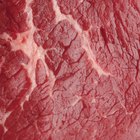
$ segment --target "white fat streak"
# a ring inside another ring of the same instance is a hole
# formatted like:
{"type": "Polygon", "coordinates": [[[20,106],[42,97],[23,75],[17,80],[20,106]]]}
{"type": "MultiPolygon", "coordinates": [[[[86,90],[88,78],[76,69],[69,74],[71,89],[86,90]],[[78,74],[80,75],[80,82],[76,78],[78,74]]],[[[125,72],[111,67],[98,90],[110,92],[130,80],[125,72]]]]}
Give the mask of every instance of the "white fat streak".
{"type": "MultiPolygon", "coordinates": [[[[42,48],[42,47],[37,46],[35,42],[34,41],[33,35],[36,29],[33,23],[33,19],[32,10],[30,6],[30,2],[31,4],[32,0],[27,0],[26,3],[26,7],[25,12],[27,12],[28,16],[27,21],[29,29],[28,31],[23,33],[17,34],[17,37],[14,41],[10,35],[6,33],[1,34],[0,37],[0,38],[10,42],[12,47],[13,52],[14,51],[21,50],[30,58],[30,61],[28,65],[23,65],[26,69],[28,73],[28,75],[32,83],[32,86],[29,93],[26,97],[25,100],[22,101],[20,106],[21,106],[22,110],[23,108],[24,102],[28,100],[29,100],[30,95],[35,87],[36,87],[35,76],[36,63],[38,59],[41,59],[44,63],[45,68],[46,66],[47,75],[50,75],[51,83],[51,87],[53,87],[55,83],[55,79],[56,81],[54,74],[50,71],[45,62],[45,52],[42,48]],[[23,44],[23,39],[25,39],[25,41],[23,44]]],[[[10,116],[11,112],[7,112],[7,113],[0,112],[0,116],[3,116],[1,117],[0,118],[0,123],[3,127],[5,133],[7,130],[7,129],[4,124],[5,124],[6,119],[10,116]]],[[[50,91],[50,96],[52,96],[52,91],[50,91]]]]}
{"type": "Polygon", "coordinates": [[[52,96],[53,91],[52,91],[54,87],[56,79],[56,78],[53,72],[50,70],[49,73],[49,77],[50,85],[49,83],[50,89],[49,87],[50,91],[48,91],[50,97],[53,99],[53,94],[52,96]]]}
{"type": "Polygon", "coordinates": [[[92,65],[92,67],[96,70],[97,70],[99,76],[106,75],[104,76],[108,76],[111,74],[109,73],[108,73],[102,70],[102,69],[95,60],[95,57],[92,50],[91,49],[90,45],[89,41],[90,43],[88,36],[88,34],[86,33],[84,33],[82,39],[82,46],[83,48],[86,52],[90,61],[91,61],[92,65]]]}
{"type": "Polygon", "coordinates": [[[73,106],[75,106],[79,101],[80,99],[81,101],[81,96],[76,96],[75,100],[70,104],[73,106]]]}
{"type": "Polygon", "coordinates": [[[58,23],[58,22],[66,19],[66,17],[63,13],[62,15],[59,7],[57,3],[57,0],[52,0],[53,4],[53,9],[55,12],[56,17],[55,18],[56,22],[58,23]]]}
{"type": "MultiPolygon", "coordinates": [[[[48,67],[45,62],[45,53],[46,53],[42,47],[41,46],[37,46],[37,44],[35,43],[33,35],[36,30],[39,30],[34,26],[33,22],[32,7],[31,9],[30,5],[32,1],[33,0],[26,0],[26,6],[25,11],[27,14],[27,21],[26,21],[28,25],[29,29],[29,30],[23,33],[21,33],[17,34],[17,38],[14,40],[7,34],[5,33],[1,35],[0,36],[2,38],[8,41],[10,41],[12,48],[13,51],[21,50],[30,58],[30,62],[27,65],[23,64],[22,64],[27,71],[28,73],[28,77],[30,78],[32,85],[30,90],[28,94],[27,94],[25,99],[20,103],[22,110],[23,108],[24,102],[29,100],[31,94],[34,89],[37,85],[36,86],[35,76],[36,64],[38,59],[41,59],[43,62],[46,69],[47,75],[51,78],[52,88],[54,85],[55,81],[55,77],[52,72],[48,67]],[[24,42],[22,41],[25,40],[24,42]]],[[[50,93],[50,96],[52,96],[52,93],[50,93]]]]}
{"type": "MultiPolygon", "coordinates": [[[[18,34],[18,36],[14,43],[15,45],[15,49],[22,50],[30,59],[29,63],[26,65],[24,65],[24,69],[25,67],[27,71],[32,84],[30,91],[26,98],[26,100],[28,100],[31,93],[36,86],[35,75],[36,63],[39,58],[40,58],[39,56],[39,52],[38,47],[35,42],[33,36],[33,35],[36,30],[36,29],[33,23],[33,19],[32,10],[30,6],[31,0],[26,0],[26,6],[25,11],[27,14],[27,21],[26,21],[28,25],[29,29],[27,32],[20,34],[18,34]],[[19,41],[20,43],[23,38],[27,39],[26,40],[26,42],[22,43],[18,46],[17,45],[19,41]]],[[[21,103],[21,108],[22,106],[23,105],[25,101],[23,101],[22,105],[21,103]]]]}
{"type": "Polygon", "coordinates": [[[0,111],[0,116],[3,116],[1,117],[0,118],[0,124],[3,126],[4,130],[4,134],[7,130],[6,126],[5,128],[5,123],[8,117],[9,117],[12,112],[11,111],[6,113],[4,113],[0,111]]]}
{"type": "Polygon", "coordinates": [[[80,0],[79,2],[80,4],[84,2],[84,0],[80,0]]]}
{"type": "MultiPolygon", "coordinates": [[[[82,29],[76,20],[75,21],[71,15],[66,15],[62,14],[56,0],[53,0],[53,8],[55,12],[56,16],[56,23],[60,22],[61,21],[66,19],[67,20],[68,20],[71,25],[75,28],[79,35],[80,37],[81,35],[82,40],[81,38],[82,42],[82,47],[85,51],[87,53],[88,57],[92,64],[92,67],[97,70],[99,76],[105,75],[106,76],[110,75],[110,73],[108,73],[102,70],[102,68],[96,63],[94,54],[93,53],[91,49],[90,43],[88,42],[90,42],[88,34],[87,30],[86,32],[85,30],[84,33],[82,29]]],[[[79,2],[81,3],[84,1],[82,0],[79,2]]]]}
{"type": "Polygon", "coordinates": [[[71,15],[67,15],[67,19],[71,25],[73,25],[76,30],[79,34],[83,34],[83,32],[80,26],[76,20],[75,21],[71,15]]]}
{"type": "MultiPolygon", "coordinates": [[[[35,68],[36,64],[38,59],[41,59],[44,64],[44,65],[46,69],[47,75],[49,75],[49,69],[46,64],[45,61],[45,56],[46,52],[44,50],[41,46],[37,46],[37,44],[35,43],[33,35],[35,31],[39,30],[34,26],[33,21],[33,16],[32,9],[30,5],[33,1],[34,0],[26,0],[26,4],[27,2],[25,12],[27,12],[28,16],[27,17],[27,22],[30,29],[29,32],[30,37],[28,38],[27,39],[29,43],[30,44],[25,45],[28,47],[30,47],[31,45],[32,50],[29,57],[32,58],[34,59],[32,60],[36,63],[32,63],[34,64],[34,68],[31,69],[35,70],[35,68]]],[[[25,50],[25,52],[26,54],[27,50],[25,50]]],[[[34,70],[34,75],[35,73],[35,72],[34,70]]],[[[34,79],[35,81],[35,76],[34,79]]]]}
{"type": "Polygon", "coordinates": [[[68,20],[69,22],[69,24],[70,22],[72,26],[73,24],[75,28],[78,32],[82,32],[82,30],[78,24],[77,21],[74,20],[71,15],[66,15],[62,14],[56,0],[52,0],[53,4],[53,9],[55,13],[56,17],[55,16],[56,23],[57,23],[63,20],[68,20]]]}
{"type": "Polygon", "coordinates": [[[1,74],[2,67],[5,62],[5,57],[2,56],[0,60],[0,72],[1,74]]]}
{"type": "MultiPolygon", "coordinates": [[[[37,61],[39,59],[41,59],[44,63],[45,65],[45,60],[44,55],[45,57],[45,51],[41,48],[43,47],[37,46],[37,45],[34,40],[34,36],[33,36],[35,31],[37,30],[33,23],[33,18],[32,9],[30,5],[32,1],[33,0],[26,0],[26,5],[25,12],[26,12],[28,16],[27,17],[27,21],[26,21],[28,24],[29,30],[25,36],[27,40],[26,43],[23,44],[22,48],[24,48],[23,51],[30,59],[30,61],[28,65],[24,65],[25,69],[26,68],[28,72],[28,74],[32,83],[32,86],[30,90],[30,91],[29,95],[28,93],[25,100],[29,100],[30,95],[34,89],[37,85],[36,84],[35,77],[35,73],[37,61]]],[[[21,105],[22,108],[25,101],[23,101],[21,105]]],[[[21,37],[21,34],[20,35],[21,37]]],[[[21,49],[21,46],[20,47],[21,49]]]]}
{"type": "MultiPolygon", "coordinates": [[[[41,46],[37,46],[37,45],[34,40],[33,35],[36,30],[37,30],[33,23],[33,19],[32,10],[30,6],[30,5],[32,1],[33,0],[27,0],[27,2],[25,3],[27,3],[25,11],[25,13],[26,11],[28,15],[27,22],[30,29],[28,32],[27,43],[29,44],[25,44],[25,48],[26,46],[24,53],[28,55],[30,59],[30,63],[29,64],[24,66],[27,70],[32,83],[32,88],[31,86],[30,94],[27,94],[25,101],[24,100],[21,104],[22,109],[23,107],[24,102],[29,100],[31,93],[37,85],[36,84],[35,77],[35,73],[37,61],[39,59],[41,59],[44,64],[48,76],[51,80],[51,84],[53,85],[51,85],[53,88],[56,78],[55,80],[55,76],[54,76],[52,71],[50,70],[49,69],[47,65],[46,66],[45,57],[46,51],[44,51],[44,50],[41,46]],[[29,50],[28,52],[26,51],[29,50]]],[[[51,97],[51,94],[50,95],[51,97]]]]}
{"type": "Polygon", "coordinates": [[[8,35],[10,34],[8,34],[4,32],[5,33],[0,34],[0,38],[7,41],[11,41],[11,37],[8,35]]]}
{"type": "Polygon", "coordinates": [[[40,52],[39,48],[34,41],[33,36],[34,33],[36,29],[34,25],[33,26],[33,22],[32,9],[30,7],[30,3],[32,2],[31,0],[27,0],[26,3],[25,13],[26,11],[27,13],[27,21],[26,21],[28,25],[29,29],[28,31],[21,33],[16,34],[17,36],[18,37],[14,40],[7,34],[5,33],[1,36],[2,38],[7,40],[8,42],[9,40],[12,47],[12,51],[22,50],[30,59],[30,61],[28,65],[23,65],[24,67],[27,71],[32,83],[32,87],[31,90],[35,88],[33,87],[36,87],[35,77],[35,73],[36,63],[37,59],[39,59],[41,55],[40,56],[40,52]]]}
{"type": "Polygon", "coordinates": [[[36,64],[38,59],[41,59],[44,63],[45,68],[46,66],[47,75],[49,74],[48,72],[48,68],[45,63],[45,52],[42,47],[38,46],[37,45],[34,40],[34,38],[33,36],[35,31],[37,30],[33,23],[32,7],[31,9],[30,5],[32,1],[33,0],[26,0],[26,6],[25,11],[27,14],[27,21],[26,21],[28,25],[29,29],[29,30],[23,33],[21,33],[17,34],[17,37],[14,41],[8,34],[5,34],[1,35],[2,38],[8,40],[6,41],[10,41],[12,48],[13,51],[21,50],[28,56],[30,60],[28,64],[27,65],[23,64],[24,68],[27,70],[28,76],[30,79],[32,84],[31,88],[29,92],[26,96],[25,100],[23,100],[21,104],[21,108],[23,108],[23,105],[26,100],[29,100],[29,98],[32,92],[37,85],[36,86],[35,76],[36,64]],[[24,39],[24,43],[23,41],[24,39]]]}

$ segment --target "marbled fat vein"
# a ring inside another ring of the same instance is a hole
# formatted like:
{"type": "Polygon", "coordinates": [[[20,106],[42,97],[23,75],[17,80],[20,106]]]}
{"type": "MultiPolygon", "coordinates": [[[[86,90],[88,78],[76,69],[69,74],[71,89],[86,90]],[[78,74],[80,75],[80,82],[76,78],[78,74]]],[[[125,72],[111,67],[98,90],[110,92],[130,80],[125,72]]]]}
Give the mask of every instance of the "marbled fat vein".
{"type": "Polygon", "coordinates": [[[71,15],[66,15],[62,14],[56,0],[53,0],[53,8],[55,12],[56,16],[56,23],[60,22],[61,21],[66,19],[67,20],[68,20],[71,25],[75,28],[79,35],[79,37],[80,35],[82,39],[81,40],[83,45],[82,46],[82,47],[85,51],[87,53],[88,57],[92,64],[92,67],[96,70],[97,70],[99,76],[105,75],[106,76],[112,75],[110,73],[106,72],[96,63],[94,54],[93,53],[90,46],[88,34],[88,31],[83,31],[82,29],[76,20],[75,21],[71,15]]]}

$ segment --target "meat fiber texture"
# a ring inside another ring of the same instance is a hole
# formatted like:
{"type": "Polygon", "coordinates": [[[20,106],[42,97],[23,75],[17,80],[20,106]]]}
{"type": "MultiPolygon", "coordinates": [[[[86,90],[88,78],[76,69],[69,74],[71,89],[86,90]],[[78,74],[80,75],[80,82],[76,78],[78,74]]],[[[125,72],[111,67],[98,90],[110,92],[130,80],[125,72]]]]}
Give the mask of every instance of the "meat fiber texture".
{"type": "Polygon", "coordinates": [[[140,0],[0,0],[0,140],[140,140],[140,0]]]}

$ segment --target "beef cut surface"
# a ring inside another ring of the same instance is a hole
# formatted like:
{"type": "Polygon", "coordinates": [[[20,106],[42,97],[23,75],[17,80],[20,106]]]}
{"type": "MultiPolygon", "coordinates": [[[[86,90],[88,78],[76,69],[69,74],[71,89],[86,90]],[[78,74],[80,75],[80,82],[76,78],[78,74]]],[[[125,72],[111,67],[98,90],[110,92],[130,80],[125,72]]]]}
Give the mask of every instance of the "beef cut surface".
{"type": "Polygon", "coordinates": [[[140,0],[0,0],[0,140],[140,140],[140,0]]]}

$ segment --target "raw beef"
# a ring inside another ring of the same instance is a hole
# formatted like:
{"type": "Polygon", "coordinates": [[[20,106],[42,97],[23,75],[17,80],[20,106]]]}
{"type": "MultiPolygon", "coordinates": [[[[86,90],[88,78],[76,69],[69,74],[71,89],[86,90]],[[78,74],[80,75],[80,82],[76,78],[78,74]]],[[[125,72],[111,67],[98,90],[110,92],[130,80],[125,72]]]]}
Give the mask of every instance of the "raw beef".
{"type": "Polygon", "coordinates": [[[140,140],[140,0],[0,0],[0,140],[140,140]]]}

